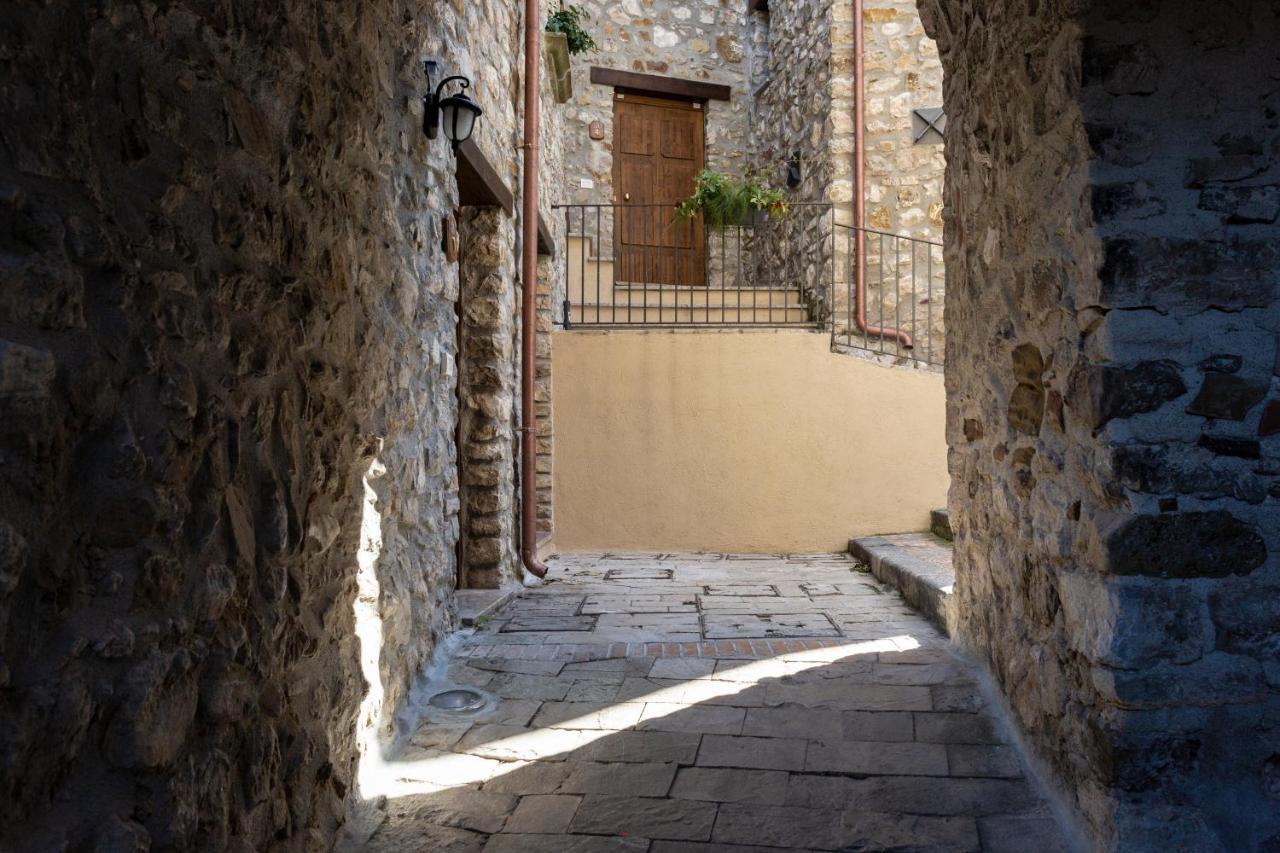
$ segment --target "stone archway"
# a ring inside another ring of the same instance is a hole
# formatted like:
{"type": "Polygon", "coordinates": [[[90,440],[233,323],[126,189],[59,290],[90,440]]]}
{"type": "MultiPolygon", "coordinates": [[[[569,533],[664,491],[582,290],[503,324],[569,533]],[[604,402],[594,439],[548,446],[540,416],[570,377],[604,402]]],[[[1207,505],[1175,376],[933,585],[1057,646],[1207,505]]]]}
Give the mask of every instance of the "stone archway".
{"type": "Polygon", "coordinates": [[[1280,111],[1277,8],[1263,3],[920,0],[925,26],[938,43],[946,71],[948,420],[961,641],[990,664],[1029,740],[1063,783],[1098,846],[1110,849],[1280,850],[1280,671],[1275,640],[1280,626],[1280,441],[1278,250],[1280,111]]]}

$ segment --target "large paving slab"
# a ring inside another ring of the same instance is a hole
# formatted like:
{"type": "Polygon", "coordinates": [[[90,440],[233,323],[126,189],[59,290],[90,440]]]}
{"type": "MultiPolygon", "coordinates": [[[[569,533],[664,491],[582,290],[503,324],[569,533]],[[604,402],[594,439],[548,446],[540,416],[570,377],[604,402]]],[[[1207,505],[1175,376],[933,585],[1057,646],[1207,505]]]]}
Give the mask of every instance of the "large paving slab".
{"type": "Polygon", "coordinates": [[[964,661],[956,656],[942,632],[860,563],[845,555],[614,554],[555,557],[546,583],[497,609],[458,645],[439,686],[478,689],[487,702],[477,713],[427,712],[387,766],[383,822],[362,849],[373,851],[434,850],[582,853],[743,853],[786,850],[1065,851],[1071,849],[964,661]]]}

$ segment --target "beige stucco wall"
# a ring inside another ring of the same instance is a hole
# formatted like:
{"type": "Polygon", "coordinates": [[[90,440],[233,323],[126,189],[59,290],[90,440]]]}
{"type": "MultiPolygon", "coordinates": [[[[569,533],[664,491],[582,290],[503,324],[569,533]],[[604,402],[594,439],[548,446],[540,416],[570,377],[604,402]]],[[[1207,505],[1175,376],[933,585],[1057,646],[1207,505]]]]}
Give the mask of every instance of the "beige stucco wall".
{"type": "Polygon", "coordinates": [[[556,546],[557,550],[639,549],[764,551],[842,551],[850,535],[927,529],[929,509],[944,505],[947,485],[943,382],[941,374],[881,365],[866,359],[830,353],[827,335],[803,331],[647,331],[601,332],[573,331],[553,334],[553,359],[556,376],[556,546]]]}

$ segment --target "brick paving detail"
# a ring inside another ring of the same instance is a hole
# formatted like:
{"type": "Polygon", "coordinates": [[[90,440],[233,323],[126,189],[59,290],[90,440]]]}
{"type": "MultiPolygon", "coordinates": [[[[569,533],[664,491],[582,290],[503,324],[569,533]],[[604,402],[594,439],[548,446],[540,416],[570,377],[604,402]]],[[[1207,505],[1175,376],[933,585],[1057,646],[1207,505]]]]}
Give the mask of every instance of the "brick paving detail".
{"type": "Polygon", "coordinates": [[[471,715],[428,710],[413,736],[383,770],[385,806],[371,839],[350,847],[372,851],[632,851],[636,853],[871,850],[952,851],[1066,851],[1070,848],[978,688],[973,671],[951,651],[946,638],[861,566],[844,555],[570,555],[552,560],[548,582],[503,606],[463,641],[439,686],[478,689],[489,702],[471,715]]]}

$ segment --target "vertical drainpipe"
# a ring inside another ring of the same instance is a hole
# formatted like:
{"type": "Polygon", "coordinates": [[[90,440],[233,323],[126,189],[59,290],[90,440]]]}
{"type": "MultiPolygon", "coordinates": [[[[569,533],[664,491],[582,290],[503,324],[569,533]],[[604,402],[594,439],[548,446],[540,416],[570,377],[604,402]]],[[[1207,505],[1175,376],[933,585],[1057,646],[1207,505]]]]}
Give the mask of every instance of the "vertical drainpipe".
{"type": "Polygon", "coordinates": [[[865,73],[864,64],[865,42],[864,19],[864,0],[853,0],[854,30],[854,100],[855,149],[854,154],[854,201],[855,269],[856,278],[855,297],[855,322],[859,331],[868,336],[896,339],[904,349],[913,349],[913,341],[910,334],[897,328],[868,325],[866,306],[866,258],[865,209],[865,73]]]}
{"type": "Polygon", "coordinates": [[[524,0],[525,45],[522,220],[521,415],[520,439],[521,477],[521,556],[524,567],[538,578],[545,577],[548,568],[537,559],[537,511],[536,456],[537,418],[534,399],[536,350],[536,311],[540,85],[540,71],[542,22],[540,0],[524,0]]]}
{"type": "Polygon", "coordinates": [[[456,568],[455,589],[465,589],[467,582],[467,573],[465,560],[467,531],[464,525],[467,513],[465,507],[462,474],[464,466],[463,435],[463,414],[464,410],[463,389],[464,350],[463,313],[463,278],[460,271],[459,276],[458,298],[455,304],[455,386],[454,391],[457,410],[454,433],[455,463],[459,484],[459,533],[455,546],[455,556],[456,568]]]}

